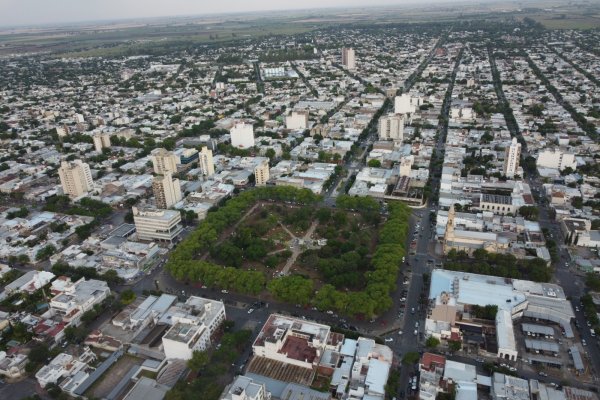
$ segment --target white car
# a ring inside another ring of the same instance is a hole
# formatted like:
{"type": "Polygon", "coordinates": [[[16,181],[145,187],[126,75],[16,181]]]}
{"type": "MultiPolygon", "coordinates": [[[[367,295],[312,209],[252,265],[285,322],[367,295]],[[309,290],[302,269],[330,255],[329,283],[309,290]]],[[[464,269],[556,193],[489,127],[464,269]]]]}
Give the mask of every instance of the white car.
{"type": "Polygon", "coordinates": [[[228,293],[228,291],[224,289],[221,291],[221,293],[226,294],[228,293]]]}
{"type": "Polygon", "coordinates": [[[392,338],[387,338],[386,337],[385,342],[393,342],[394,339],[392,338]]]}
{"type": "Polygon", "coordinates": [[[582,338],[581,342],[583,346],[587,346],[587,344],[584,338],[583,340],[582,338]]]}
{"type": "Polygon", "coordinates": [[[402,335],[403,333],[402,329],[401,331],[400,329],[398,332],[398,335],[402,335]]]}
{"type": "Polygon", "coordinates": [[[251,314],[254,310],[255,309],[251,308],[248,310],[248,314],[251,314]]]}

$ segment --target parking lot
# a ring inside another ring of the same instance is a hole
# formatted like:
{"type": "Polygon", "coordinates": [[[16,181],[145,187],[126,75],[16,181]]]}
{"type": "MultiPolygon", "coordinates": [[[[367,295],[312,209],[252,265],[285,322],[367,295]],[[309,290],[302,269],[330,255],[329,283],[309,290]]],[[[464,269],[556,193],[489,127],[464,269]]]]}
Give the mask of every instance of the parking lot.
{"type": "Polygon", "coordinates": [[[566,381],[587,380],[591,379],[589,364],[584,347],[577,335],[573,338],[566,338],[560,326],[546,321],[542,323],[531,318],[523,318],[515,327],[515,334],[520,357],[522,361],[522,367],[538,374],[542,381],[546,378],[553,381],[566,381]]]}

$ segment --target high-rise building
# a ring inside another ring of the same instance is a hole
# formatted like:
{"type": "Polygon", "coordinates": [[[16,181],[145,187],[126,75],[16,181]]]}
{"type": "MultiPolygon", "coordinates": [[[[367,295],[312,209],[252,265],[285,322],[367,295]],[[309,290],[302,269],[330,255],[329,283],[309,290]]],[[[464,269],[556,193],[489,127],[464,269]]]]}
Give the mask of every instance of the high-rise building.
{"type": "Polygon", "coordinates": [[[382,116],[379,120],[379,138],[382,140],[394,140],[401,141],[403,140],[404,126],[404,119],[402,115],[390,114],[386,116],[382,116]]]}
{"type": "Polygon", "coordinates": [[[292,111],[286,118],[286,125],[287,129],[296,130],[303,130],[308,128],[309,119],[309,115],[308,111],[292,111]]]}
{"type": "Polygon", "coordinates": [[[171,172],[166,172],[165,174],[154,178],[152,185],[156,203],[156,207],[160,209],[167,209],[182,200],[182,196],[179,179],[173,178],[171,172]]]}
{"type": "Polygon", "coordinates": [[[181,233],[183,229],[181,225],[181,215],[179,211],[171,210],[147,209],[139,209],[133,206],[132,210],[138,239],[152,241],[152,240],[172,242],[181,233]]]}
{"type": "Polygon", "coordinates": [[[539,152],[536,162],[536,166],[539,168],[544,168],[557,169],[561,171],[567,168],[570,168],[574,170],[577,168],[577,162],[573,153],[568,153],[563,151],[558,148],[551,149],[545,149],[539,152]]]}
{"type": "Polygon", "coordinates": [[[414,113],[416,109],[414,102],[412,100],[410,94],[405,93],[400,96],[396,96],[394,104],[395,110],[394,110],[396,114],[401,114],[414,113]]]}
{"type": "Polygon", "coordinates": [[[510,146],[506,148],[505,154],[504,167],[504,173],[507,177],[512,178],[514,177],[519,167],[520,158],[521,150],[521,144],[517,140],[517,138],[513,138],[510,146]]]}
{"type": "Polygon", "coordinates": [[[203,175],[209,177],[214,175],[214,166],[213,155],[212,150],[209,150],[205,145],[199,154],[199,167],[203,175]]]}
{"type": "Polygon", "coordinates": [[[353,71],[356,67],[356,61],[355,52],[353,48],[343,48],[342,51],[342,65],[348,69],[353,71]]]}
{"type": "Polygon", "coordinates": [[[177,171],[177,165],[179,161],[179,157],[173,153],[163,148],[154,149],[151,153],[151,158],[153,165],[155,174],[163,175],[167,172],[176,173],[177,171]]]}
{"type": "Polygon", "coordinates": [[[254,170],[255,178],[255,185],[258,186],[265,186],[270,177],[270,173],[268,160],[266,159],[256,166],[254,170]]]}
{"type": "Polygon", "coordinates": [[[93,189],[93,181],[90,169],[88,164],[78,160],[69,162],[65,161],[62,162],[58,172],[63,191],[67,195],[72,199],[77,198],[86,194],[93,189]]]}
{"type": "Polygon", "coordinates": [[[247,124],[243,122],[234,124],[230,131],[231,141],[231,145],[234,147],[241,148],[245,149],[253,147],[255,144],[254,133],[252,124],[247,124]]]}
{"type": "Polygon", "coordinates": [[[96,152],[102,152],[103,147],[104,148],[109,148],[111,147],[110,136],[108,132],[100,132],[102,133],[97,133],[93,135],[93,140],[96,152]]]}

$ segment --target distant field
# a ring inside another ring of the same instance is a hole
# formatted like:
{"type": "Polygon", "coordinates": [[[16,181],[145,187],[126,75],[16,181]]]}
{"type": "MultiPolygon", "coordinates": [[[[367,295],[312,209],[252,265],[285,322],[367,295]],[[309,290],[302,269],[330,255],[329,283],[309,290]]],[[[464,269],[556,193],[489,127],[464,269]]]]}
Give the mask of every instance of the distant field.
{"type": "Polygon", "coordinates": [[[178,48],[211,43],[223,43],[245,38],[254,38],[275,35],[288,35],[306,32],[314,29],[301,24],[297,25],[288,24],[277,26],[264,25],[266,26],[217,28],[211,29],[198,26],[196,32],[179,33],[175,32],[164,33],[160,36],[156,35],[143,39],[128,39],[124,36],[121,44],[112,42],[111,47],[99,47],[88,49],[68,49],[60,54],[66,57],[99,57],[120,56],[134,54],[140,54],[146,51],[151,51],[156,54],[163,50],[167,52],[178,48]]]}
{"type": "Polygon", "coordinates": [[[245,38],[256,38],[273,35],[293,35],[338,25],[359,27],[395,23],[405,23],[409,24],[435,22],[451,25],[466,20],[492,20],[530,17],[550,29],[585,29],[600,28],[600,6],[574,2],[566,6],[563,0],[530,1],[527,8],[521,9],[518,3],[503,0],[495,2],[474,4],[439,4],[435,7],[427,6],[409,6],[366,8],[358,8],[351,11],[338,9],[272,13],[268,15],[254,14],[202,17],[190,17],[104,22],[96,24],[84,24],[62,27],[0,29],[0,55],[31,53],[52,53],[67,57],[124,56],[142,54],[164,54],[172,51],[210,43],[221,44],[245,38]]]}
{"type": "Polygon", "coordinates": [[[293,24],[280,20],[273,22],[261,18],[247,21],[208,21],[204,23],[173,24],[161,26],[142,26],[128,27],[109,30],[102,28],[94,29],[90,27],[76,31],[21,33],[12,35],[0,34],[0,54],[50,52],[69,57],[115,56],[137,54],[151,49],[155,53],[201,44],[226,42],[242,38],[272,35],[287,35],[307,32],[316,28],[316,23],[309,24],[305,23],[293,24]]]}
{"type": "Polygon", "coordinates": [[[559,17],[537,16],[532,16],[531,18],[542,24],[547,28],[552,29],[591,29],[600,28],[600,19],[596,16],[578,16],[572,15],[564,18],[559,17]]]}

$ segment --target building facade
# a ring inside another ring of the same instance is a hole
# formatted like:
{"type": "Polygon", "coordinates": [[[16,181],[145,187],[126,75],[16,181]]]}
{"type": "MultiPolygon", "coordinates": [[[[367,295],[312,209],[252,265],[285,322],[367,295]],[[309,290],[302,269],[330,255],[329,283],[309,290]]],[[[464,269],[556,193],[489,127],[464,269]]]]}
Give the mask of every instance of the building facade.
{"type": "Polygon", "coordinates": [[[111,146],[110,137],[109,133],[105,132],[101,133],[97,133],[93,135],[93,140],[96,152],[102,152],[103,147],[104,148],[110,148],[111,146]]]}
{"type": "Polygon", "coordinates": [[[182,196],[179,179],[173,178],[171,173],[167,172],[162,176],[155,177],[152,184],[153,192],[155,197],[156,207],[160,209],[167,209],[182,200],[182,196]]]}
{"type": "Polygon", "coordinates": [[[265,186],[270,177],[270,173],[269,164],[267,160],[264,160],[263,162],[258,165],[254,168],[255,180],[255,185],[258,186],[265,186]]]}
{"type": "Polygon", "coordinates": [[[309,113],[306,111],[292,111],[286,118],[286,125],[287,129],[296,130],[303,130],[308,128],[309,118],[309,113]]]}
{"type": "Polygon", "coordinates": [[[410,95],[405,93],[400,96],[395,96],[394,107],[394,112],[397,114],[404,114],[415,113],[416,107],[414,106],[410,95]]]}
{"type": "Polygon", "coordinates": [[[224,302],[193,296],[192,296],[180,307],[171,315],[169,319],[172,326],[162,338],[163,347],[165,354],[168,359],[179,359],[188,360],[192,358],[194,351],[205,351],[211,344],[211,338],[226,318],[224,302]]]}
{"type": "Polygon", "coordinates": [[[172,242],[182,233],[181,218],[180,211],[151,209],[140,209],[134,207],[132,208],[138,239],[143,240],[151,240],[172,242]]]}
{"type": "Polygon", "coordinates": [[[382,140],[389,140],[402,141],[404,133],[404,119],[401,115],[389,114],[391,115],[384,116],[379,119],[379,138],[382,140]]]}
{"type": "Polygon", "coordinates": [[[253,127],[252,125],[241,122],[242,123],[237,123],[232,127],[230,131],[231,139],[231,146],[238,148],[246,149],[254,147],[255,143],[253,127]]]}
{"type": "Polygon", "coordinates": [[[512,178],[515,176],[519,167],[521,150],[521,144],[517,140],[517,138],[513,138],[509,147],[507,147],[505,152],[504,169],[504,173],[507,177],[512,178]]]}
{"type": "Polygon", "coordinates": [[[356,67],[356,59],[355,52],[353,48],[342,48],[342,65],[348,69],[353,71],[356,67]]]}
{"type": "Polygon", "coordinates": [[[154,173],[161,175],[163,175],[168,172],[175,173],[177,172],[177,165],[180,159],[175,154],[163,148],[154,149],[151,153],[151,160],[153,164],[154,173]]]}
{"type": "Polygon", "coordinates": [[[561,171],[567,168],[576,169],[577,163],[575,159],[575,155],[572,153],[563,152],[562,150],[554,148],[556,149],[545,149],[539,153],[536,162],[536,166],[539,168],[550,168],[557,169],[561,171]]]}
{"type": "Polygon", "coordinates": [[[211,150],[204,146],[201,150],[199,157],[199,167],[203,175],[207,177],[211,177],[215,173],[214,167],[213,154],[211,150]]]}
{"type": "Polygon", "coordinates": [[[90,169],[88,164],[83,162],[80,160],[76,160],[71,162],[63,161],[58,171],[59,176],[63,191],[67,195],[72,199],[74,199],[85,195],[93,189],[93,181],[90,169]]]}

